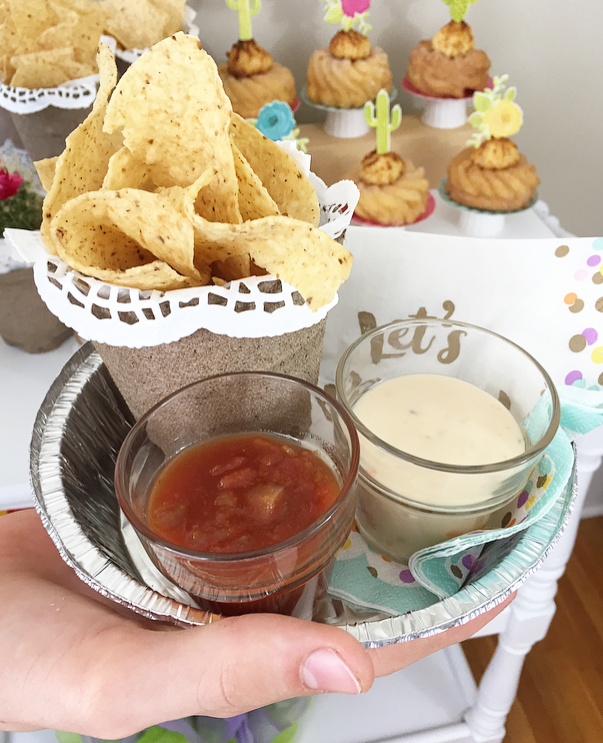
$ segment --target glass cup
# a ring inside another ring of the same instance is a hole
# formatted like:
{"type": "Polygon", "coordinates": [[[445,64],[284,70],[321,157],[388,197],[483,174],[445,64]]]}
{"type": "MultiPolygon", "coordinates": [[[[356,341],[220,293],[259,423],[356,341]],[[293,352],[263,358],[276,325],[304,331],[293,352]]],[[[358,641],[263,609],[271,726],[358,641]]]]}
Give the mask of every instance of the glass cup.
{"type": "Polygon", "coordinates": [[[202,609],[226,615],[254,612],[273,612],[311,619],[326,591],[334,557],[349,535],[354,518],[359,451],[358,437],[350,417],[338,402],[313,385],[288,376],[257,372],[243,372],[210,377],[185,387],[164,399],[139,420],[124,440],[116,461],[115,488],[120,506],[137,533],[152,562],[165,576],[192,596],[202,609]],[[148,498],[156,477],[169,460],[185,448],[213,438],[242,433],[261,433],[278,435],[316,451],[332,468],[340,484],[340,491],[334,503],[319,519],[293,537],[265,548],[247,552],[217,553],[194,551],[168,542],[150,529],[147,522],[148,498]]]}
{"type": "Polygon", "coordinates": [[[336,395],[352,418],[359,434],[361,450],[356,521],[360,532],[374,550],[404,565],[413,553],[459,535],[484,528],[492,514],[509,503],[522,491],[536,462],[555,435],[560,419],[559,399],[552,380],[536,360],[516,344],[488,330],[464,323],[428,318],[397,321],[366,333],[348,348],[340,360],[336,374],[336,395]],[[476,386],[503,403],[515,420],[525,440],[525,452],[504,461],[480,465],[454,465],[423,459],[398,449],[381,439],[361,421],[355,411],[358,401],[374,387],[388,380],[411,374],[426,374],[453,377],[476,386]]]}

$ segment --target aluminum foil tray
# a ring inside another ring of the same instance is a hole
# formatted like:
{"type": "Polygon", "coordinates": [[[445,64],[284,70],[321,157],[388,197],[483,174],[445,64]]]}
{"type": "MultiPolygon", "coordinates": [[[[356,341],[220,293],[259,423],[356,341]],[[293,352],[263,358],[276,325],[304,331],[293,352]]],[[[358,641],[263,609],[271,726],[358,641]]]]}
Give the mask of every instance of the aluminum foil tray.
{"type": "MultiPolygon", "coordinates": [[[[62,557],[84,582],[103,595],[145,617],[185,627],[206,623],[209,617],[204,611],[183,604],[152,589],[144,582],[126,546],[120,526],[121,516],[113,485],[114,462],[121,444],[133,422],[128,410],[92,344],[87,343],[71,358],[51,387],[38,413],[32,437],[30,457],[31,477],[36,509],[62,557]]],[[[575,470],[570,489],[538,523],[513,537],[487,545],[483,554],[491,566],[487,574],[466,585],[455,595],[423,609],[394,617],[353,608],[338,600],[331,600],[316,620],[339,626],[371,648],[427,636],[464,623],[504,601],[543,561],[562,533],[576,495],[575,470]]]]}

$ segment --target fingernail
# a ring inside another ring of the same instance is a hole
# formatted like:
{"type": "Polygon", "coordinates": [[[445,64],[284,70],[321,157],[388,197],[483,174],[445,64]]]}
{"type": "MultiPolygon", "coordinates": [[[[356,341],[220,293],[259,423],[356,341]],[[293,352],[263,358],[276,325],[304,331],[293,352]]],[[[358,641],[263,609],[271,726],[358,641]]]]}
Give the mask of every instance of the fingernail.
{"type": "Polygon", "coordinates": [[[309,655],[302,666],[301,671],[302,680],[307,688],[328,692],[335,692],[351,694],[359,694],[361,690],[360,684],[353,673],[335,651],[328,649],[320,649],[309,655]]]}

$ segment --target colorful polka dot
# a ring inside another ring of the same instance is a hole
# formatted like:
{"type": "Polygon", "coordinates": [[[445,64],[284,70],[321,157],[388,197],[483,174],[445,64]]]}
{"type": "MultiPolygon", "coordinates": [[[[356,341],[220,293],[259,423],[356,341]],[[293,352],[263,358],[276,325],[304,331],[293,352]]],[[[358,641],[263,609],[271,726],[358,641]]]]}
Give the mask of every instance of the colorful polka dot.
{"type": "Polygon", "coordinates": [[[464,567],[468,570],[470,570],[474,562],[474,559],[472,555],[468,554],[463,556],[462,561],[461,561],[464,567]]]}
{"type": "Polygon", "coordinates": [[[603,346],[598,346],[600,347],[595,348],[592,353],[591,356],[592,361],[597,364],[602,364],[603,362],[603,346]]]}
{"type": "Polygon", "coordinates": [[[399,577],[402,583],[409,584],[415,582],[414,578],[410,570],[406,569],[400,572],[399,577]]]}
{"type": "Polygon", "coordinates": [[[565,245],[560,245],[555,251],[555,256],[558,257],[565,257],[569,252],[569,246],[565,245]]]}
{"type": "Polygon", "coordinates": [[[598,338],[598,334],[595,328],[587,328],[582,331],[582,335],[585,339],[588,345],[591,345],[596,342],[598,338]]]}
{"type": "Polygon", "coordinates": [[[511,512],[507,512],[503,517],[501,523],[501,527],[506,527],[509,523],[511,519],[512,515],[511,512]]]}
{"type": "Polygon", "coordinates": [[[587,266],[592,267],[599,265],[601,261],[601,256],[599,255],[591,255],[587,260],[587,266]]]}
{"type": "Polygon", "coordinates": [[[529,497],[529,495],[528,491],[524,490],[520,495],[517,502],[517,507],[520,508],[526,503],[529,497]]]}
{"type": "Polygon", "coordinates": [[[592,278],[592,282],[596,285],[598,285],[603,284],[603,276],[600,272],[596,272],[593,276],[592,278]]]}
{"type": "Polygon", "coordinates": [[[457,579],[461,579],[463,576],[463,574],[459,567],[455,565],[451,565],[450,569],[453,576],[457,578],[457,579]]]}
{"type": "Polygon", "coordinates": [[[581,352],[587,346],[587,342],[583,335],[574,335],[569,342],[569,347],[572,352],[577,353],[581,352]]]}
{"type": "Polygon", "coordinates": [[[572,305],[576,300],[578,296],[573,292],[569,292],[571,293],[566,294],[564,298],[564,302],[568,305],[572,305]]]}
{"type": "Polygon", "coordinates": [[[579,381],[582,377],[582,372],[580,372],[575,368],[573,372],[572,370],[565,378],[565,383],[569,386],[579,381]]]}
{"type": "Polygon", "coordinates": [[[566,375],[565,380],[565,384],[569,386],[573,385],[577,381],[582,379],[582,373],[577,370],[573,370],[566,375]]]}
{"type": "Polygon", "coordinates": [[[350,548],[352,544],[350,538],[348,538],[342,547],[342,551],[350,548]]]}
{"type": "Polygon", "coordinates": [[[545,490],[549,487],[552,481],[553,477],[550,473],[547,477],[542,489],[545,490]]]}
{"type": "Polygon", "coordinates": [[[595,302],[595,309],[598,311],[603,313],[603,296],[598,298],[595,302]]]}
{"type": "Polygon", "coordinates": [[[584,301],[581,299],[577,299],[569,308],[570,312],[574,313],[578,313],[581,312],[584,307],[584,301]]]}
{"type": "Polygon", "coordinates": [[[367,569],[373,578],[377,578],[378,576],[377,570],[373,567],[372,566],[368,566],[367,569]]]}
{"type": "Polygon", "coordinates": [[[603,372],[598,378],[598,384],[603,386],[603,372]]]}
{"type": "Polygon", "coordinates": [[[586,381],[583,379],[581,379],[574,382],[573,386],[580,389],[584,389],[586,386],[586,381]]]}
{"type": "Polygon", "coordinates": [[[588,273],[587,269],[582,268],[584,269],[580,269],[574,273],[574,279],[577,281],[582,281],[587,278],[588,274],[588,273]]]}
{"type": "Polygon", "coordinates": [[[594,250],[602,250],[603,252],[603,238],[599,237],[594,239],[593,244],[592,246],[594,250]]]}
{"type": "Polygon", "coordinates": [[[534,504],[536,499],[535,495],[532,495],[528,500],[526,504],[526,510],[530,510],[534,504]]]}

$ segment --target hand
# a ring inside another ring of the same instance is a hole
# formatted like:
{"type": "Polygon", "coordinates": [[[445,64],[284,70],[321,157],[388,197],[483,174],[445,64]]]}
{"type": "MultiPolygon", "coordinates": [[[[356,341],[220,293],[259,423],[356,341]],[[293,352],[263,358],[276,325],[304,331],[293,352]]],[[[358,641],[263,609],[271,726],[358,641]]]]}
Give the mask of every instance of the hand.
{"type": "Polygon", "coordinates": [[[0,729],[15,731],[51,728],[111,739],[126,737],[154,724],[192,715],[228,717],[287,698],[326,692],[360,693],[369,690],[375,677],[389,674],[441,648],[468,638],[504,608],[504,604],[464,625],[436,636],[368,651],[349,634],[335,627],[276,615],[250,615],[225,619],[210,625],[180,631],[147,621],[109,602],[83,584],[61,558],[34,510],[1,516],[0,522],[0,729]]]}

